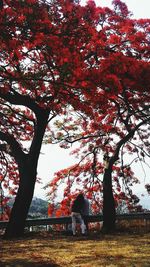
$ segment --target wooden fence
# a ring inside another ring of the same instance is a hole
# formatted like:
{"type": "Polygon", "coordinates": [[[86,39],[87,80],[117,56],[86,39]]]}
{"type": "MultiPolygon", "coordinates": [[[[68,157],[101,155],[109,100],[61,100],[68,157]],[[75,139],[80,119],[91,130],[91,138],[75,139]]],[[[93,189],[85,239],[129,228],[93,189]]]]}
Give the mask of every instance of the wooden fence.
{"type": "MultiPolygon", "coordinates": [[[[65,226],[71,223],[71,218],[70,216],[66,217],[68,216],[64,217],[55,217],[40,219],[27,219],[26,222],[26,227],[28,227],[31,229],[35,226],[44,226],[61,225],[65,225],[65,226]]],[[[149,225],[150,219],[150,212],[146,213],[140,213],[122,214],[116,215],[116,219],[117,221],[126,220],[141,220],[143,221],[145,226],[149,225]]],[[[89,215],[88,218],[87,217],[89,223],[103,222],[103,216],[100,214],[97,215],[89,215]]],[[[5,229],[7,225],[8,221],[0,221],[0,229],[5,229]]]]}

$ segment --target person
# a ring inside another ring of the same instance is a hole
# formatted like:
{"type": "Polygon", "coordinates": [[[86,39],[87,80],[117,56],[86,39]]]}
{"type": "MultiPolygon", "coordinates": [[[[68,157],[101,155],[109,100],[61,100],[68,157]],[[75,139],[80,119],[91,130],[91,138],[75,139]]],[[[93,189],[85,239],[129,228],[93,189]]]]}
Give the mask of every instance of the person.
{"type": "Polygon", "coordinates": [[[72,232],[74,237],[76,234],[76,223],[78,222],[80,223],[81,231],[82,235],[85,235],[86,225],[85,227],[84,221],[81,214],[84,207],[84,198],[83,194],[80,193],[73,202],[71,210],[72,226],[72,232]]]}
{"type": "Polygon", "coordinates": [[[84,203],[82,211],[81,210],[83,221],[84,219],[84,223],[86,227],[86,231],[88,232],[89,231],[88,222],[88,216],[90,213],[90,205],[89,201],[85,196],[84,199],[84,203]]]}

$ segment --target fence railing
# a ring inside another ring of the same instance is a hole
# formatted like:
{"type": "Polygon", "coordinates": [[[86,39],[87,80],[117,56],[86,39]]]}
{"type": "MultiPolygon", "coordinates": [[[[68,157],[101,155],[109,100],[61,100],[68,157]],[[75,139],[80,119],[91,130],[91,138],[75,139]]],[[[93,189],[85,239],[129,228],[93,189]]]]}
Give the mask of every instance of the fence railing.
{"type": "MultiPolygon", "coordinates": [[[[67,217],[55,217],[39,219],[27,219],[26,222],[26,227],[38,226],[42,226],[57,225],[66,225],[71,223],[71,217],[69,216],[65,216],[67,217]]],[[[116,215],[116,220],[131,220],[140,219],[145,221],[146,224],[150,219],[150,212],[146,213],[140,213],[122,214],[116,215]]],[[[103,221],[103,215],[99,214],[95,215],[89,215],[87,218],[88,222],[94,223],[103,221]]],[[[7,227],[8,221],[0,221],[0,229],[3,229],[7,227]]]]}

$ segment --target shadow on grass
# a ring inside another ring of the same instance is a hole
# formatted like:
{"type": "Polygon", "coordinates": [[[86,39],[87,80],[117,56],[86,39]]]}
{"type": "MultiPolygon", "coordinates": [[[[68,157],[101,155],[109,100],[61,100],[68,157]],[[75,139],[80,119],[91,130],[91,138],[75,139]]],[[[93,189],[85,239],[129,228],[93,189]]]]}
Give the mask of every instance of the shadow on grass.
{"type": "Polygon", "coordinates": [[[17,240],[0,240],[0,247],[2,247],[2,255],[0,259],[0,266],[3,267],[53,267],[66,267],[83,266],[87,267],[110,266],[126,267],[130,266],[145,267],[150,267],[149,255],[150,234],[140,233],[142,234],[117,233],[106,235],[99,232],[90,232],[88,236],[81,236],[81,232],[76,235],[78,236],[66,236],[61,233],[52,233],[44,232],[42,233],[30,233],[17,240]]]}
{"type": "Polygon", "coordinates": [[[49,263],[39,262],[35,262],[24,260],[11,260],[11,263],[7,262],[1,262],[0,260],[0,266],[3,267],[59,267],[61,266],[54,263],[49,263]]]}

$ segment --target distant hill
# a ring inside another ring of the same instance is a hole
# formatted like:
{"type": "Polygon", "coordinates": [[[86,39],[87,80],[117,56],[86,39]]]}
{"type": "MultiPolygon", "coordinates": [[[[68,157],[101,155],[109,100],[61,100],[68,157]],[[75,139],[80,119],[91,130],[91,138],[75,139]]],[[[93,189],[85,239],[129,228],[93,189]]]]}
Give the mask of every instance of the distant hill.
{"type": "MultiPolygon", "coordinates": [[[[48,202],[42,199],[35,197],[34,197],[31,203],[31,204],[28,214],[28,218],[40,218],[47,217],[48,203],[48,202]]],[[[9,201],[9,206],[12,207],[14,202],[14,198],[9,201]]]]}
{"type": "Polygon", "coordinates": [[[48,202],[42,199],[34,197],[31,203],[31,204],[28,215],[30,217],[47,217],[48,203],[48,202]]]}

